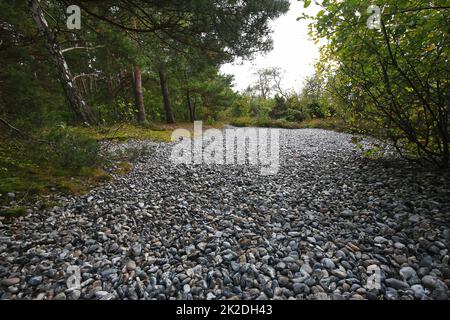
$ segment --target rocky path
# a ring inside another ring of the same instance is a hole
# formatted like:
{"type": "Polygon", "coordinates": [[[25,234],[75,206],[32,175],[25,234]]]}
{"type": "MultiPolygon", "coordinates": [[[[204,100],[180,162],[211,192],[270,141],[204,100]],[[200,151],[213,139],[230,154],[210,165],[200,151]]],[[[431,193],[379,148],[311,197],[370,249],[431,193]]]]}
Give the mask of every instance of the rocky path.
{"type": "Polygon", "coordinates": [[[61,199],[60,207],[44,210],[35,209],[32,213],[14,220],[0,219],[0,299],[448,299],[450,282],[449,254],[450,238],[450,207],[449,174],[422,171],[397,160],[388,162],[365,160],[351,142],[349,135],[314,129],[282,130],[281,166],[278,175],[260,176],[258,168],[247,166],[172,165],[168,159],[171,145],[146,142],[131,142],[123,146],[147,144],[156,152],[139,160],[131,173],[95,190],[86,196],[61,199]],[[76,283],[79,269],[79,289],[71,286],[76,283]]]}

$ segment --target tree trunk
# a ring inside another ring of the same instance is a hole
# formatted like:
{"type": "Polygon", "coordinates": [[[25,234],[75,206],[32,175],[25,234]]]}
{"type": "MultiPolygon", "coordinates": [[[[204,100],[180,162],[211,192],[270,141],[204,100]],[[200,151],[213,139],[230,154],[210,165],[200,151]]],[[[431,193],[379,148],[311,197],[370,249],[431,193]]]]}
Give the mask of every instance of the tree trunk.
{"type": "Polygon", "coordinates": [[[142,88],[142,72],[139,66],[135,66],[134,69],[134,91],[135,103],[137,110],[136,115],[138,124],[143,125],[146,121],[146,115],[145,111],[143,95],[142,88]]]}
{"type": "Polygon", "coordinates": [[[187,103],[189,114],[189,118],[190,122],[194,122],[196,120],[195,117],[195,111],[194,107],[192,103],[191,94],[190,96],[190,91],[188,88],[186,91],[186,95],[187,103]]]}
{"type": "Polygon", "coordinates": [[[170,100],[169,89],[167,79],[165,74],[163,70],[161,68],[159,71],[159,75],[161,87],[163,98],[166,115],[166,119],[167,123],[174,123],[174,117],[172,108],[170,100]]]}
{"type": "Polygon", "coordinates": [[[50,28],[46,20],[39,2],[39,0],[29,0],[29,5],[32,16],[44,38],[50,54],[53,58],[57,71],[59,79],[64,91],[70,107],[77,115],[80,119],[89,124],[95,124],[96,120],[91,108],[85,102],[77,90],[73,77],[62,53],[61,49],[53,32],[50,28]]]}

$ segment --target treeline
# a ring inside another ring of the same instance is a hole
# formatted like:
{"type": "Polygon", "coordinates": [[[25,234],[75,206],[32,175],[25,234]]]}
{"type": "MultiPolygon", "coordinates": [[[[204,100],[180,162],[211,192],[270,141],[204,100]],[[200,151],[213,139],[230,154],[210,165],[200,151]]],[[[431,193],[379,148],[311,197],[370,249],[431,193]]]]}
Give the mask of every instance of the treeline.
{"type": "Polygon", "coordinates": [[[237,102],[231,105],[221,116],[224,120],[237,117],[249,117],[264,120],[281,120],[289,122],[300,122],[311,119],[323,119],[332,117],[336,115],[336,111],[333,105],[331,104],[329,95],[326,90],[324,82],[316,75],[311,76],[306,78],[301,89],[297,91],[292,89],[288,90],[282,85],[284,71],[276,67],[257,69],[254,75],[254,83],[239,95],[237,102]]]}
{"type": "Polygon", "coordinates": [[[247,58],[258,52],[263,52],[271,49],[269,21],[286,12],[289,6],[288,1],[247,1],[243,2],[202,0],[198,1],[159,1],[155,2],[127,0],[109,1],[54,1],[20,0],[0,2],[0,64],[0,116],[20,128],[33,128],[61,122],[97,124],[132,121],[144,124],[148,121],[191,121],[198,118],[204,119],[215,118],[218,112],[233,104],[239,96],[231,90],[232,79],[219,73],[220,66],[238,57],[247,58]],[[67,28],[67,19],[71,16],[66,11],[69,5],[77,5],[81,10],[81,28],[73,30],[67,28]]]}

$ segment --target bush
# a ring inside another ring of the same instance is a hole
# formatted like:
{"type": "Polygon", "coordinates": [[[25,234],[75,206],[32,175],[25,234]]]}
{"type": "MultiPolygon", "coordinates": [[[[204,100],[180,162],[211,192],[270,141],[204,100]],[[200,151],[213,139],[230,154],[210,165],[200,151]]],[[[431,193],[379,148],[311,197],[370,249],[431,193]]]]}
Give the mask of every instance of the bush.
{"type": "Polygon", "coordinates": [[[47,143],[38,144],[34,144],[34,146],[30,151],[32,152],[31,156],[39,158],[39,160],[52,162],[56,166],[67,169],[79,170],[83,167],[96,167],[102,160],[100,153],[100,145],[97,140],[80,133],[72,131],[64,125],[59,125],[43,135],[43,139],[47,143]]]}
{"type": "Polygon", "coordinates": [[[296,122],[301,122],[307,119],[308,117],[306,113],[301,110],[295,109],[289,109],[287,110],[286,119],[287,121],[296,122]]]}

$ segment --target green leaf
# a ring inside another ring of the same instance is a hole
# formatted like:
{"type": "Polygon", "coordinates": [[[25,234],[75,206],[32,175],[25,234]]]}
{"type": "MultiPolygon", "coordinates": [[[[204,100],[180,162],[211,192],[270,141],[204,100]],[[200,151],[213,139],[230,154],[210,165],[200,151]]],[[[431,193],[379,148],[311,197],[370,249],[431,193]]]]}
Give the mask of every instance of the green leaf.
{"type": "Polygon", "coordinates": [[[304,8],[308,8],[310,5],[311,4],[311,0],[305,0],[304,3],[304,8]]]}

